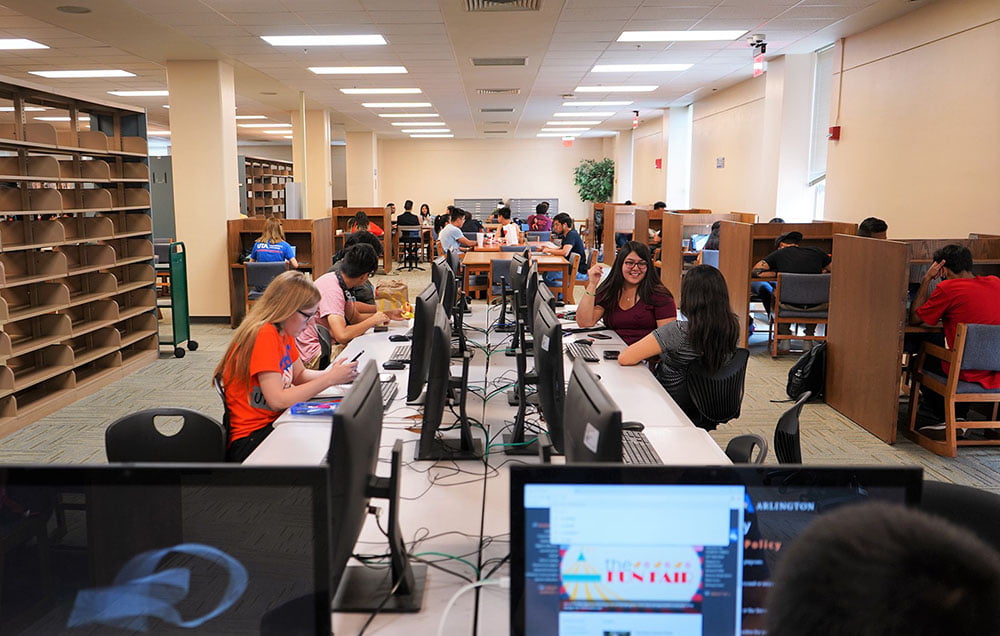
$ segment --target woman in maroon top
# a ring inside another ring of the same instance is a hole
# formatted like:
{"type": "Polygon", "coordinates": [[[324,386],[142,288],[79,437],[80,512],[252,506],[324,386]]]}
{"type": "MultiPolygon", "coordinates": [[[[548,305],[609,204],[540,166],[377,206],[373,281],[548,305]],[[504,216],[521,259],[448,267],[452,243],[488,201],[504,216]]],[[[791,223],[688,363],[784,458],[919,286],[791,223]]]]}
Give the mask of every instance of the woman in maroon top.
{"type": "Polygon", "coordinates": [[[601,283],[602,270],[599,262],[588,271],[588,283],[577,308],[576,319],[579,326],[586,328],[594,326],[602,319],[605,325],[615,331],[628,346],[650,333],[655,329],[676,319],[676,307],[671,292],[664,287],[656,275],[650,251],[646,244],[630,240],[620,249],[607,279],[601,283]]]}

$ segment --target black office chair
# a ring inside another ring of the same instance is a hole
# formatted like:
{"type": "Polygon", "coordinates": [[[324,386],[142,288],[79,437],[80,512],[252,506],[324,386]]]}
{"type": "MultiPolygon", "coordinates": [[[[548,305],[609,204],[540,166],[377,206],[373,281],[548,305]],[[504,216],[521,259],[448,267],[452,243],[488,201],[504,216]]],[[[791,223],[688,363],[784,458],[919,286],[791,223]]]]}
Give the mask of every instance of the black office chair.
{"type": "Polygon", "coordinates": [[[783,413],[777,423],[773,440],[773,444],[779,463],[802,464],[800,437],[800,424],[799,419],[802,408],[812,395],[811,391],[805,391],[798,399],[795,404],[783,413]]]}
{"type": "Polygon", "coordinates": [[[767,457],[768,447],[766,440],[760,436],[755,434],[743,434],[731,439],[727,445],[725,451],[726,454],[733,463],[740,464],[762,464],[767,457]],[[754,456],[754,449],[759,450],[755,458],[754,456]]]}
{"type": "Polygon", "coordinates": [[[285,260],[280,262],[246,262],[244,269],[244,283],[246,292],[245,311],[249,311],[251,304],[260,298],[272,280],[288,269],[288,264],[285,260]]]}
{"type": "Polygon", "coordinates": [[[320,345],[320,356],[317,368],[323,370],[331,363],[332,341],[332,335],[325,327],[317,323],[315,325],[320,345]]]}
{"type": "Polygon", "coordinates": [[[226,433],[224,426],[212,418],[190,409],[164,407],[140,411],[123,417],[112,423],[105,432],[106,451],[109,462],[221,462],[225,461],[226,433]],[[184,421],[182,428],[175,435],[165,436],[156,428],[155,421],[156,417],[182,417],[184,421]]]}
{"type": "Polygon", "coordinates": [[[421,240],[421,227],[417,225],[415,226],[398,226],[397,230],[399,233],[399,241],[403,257],[402,266],[399,271],[425,270],[418,265],[421,240]]]}
{"type": "Polygon", "coordinates": [[[707,430],[714,430],[718,425],[737,418],[740,414],[745,381],[749,350],[744,348],[737,348],[731,361],[714,373],[709,373],[698,359],[688,367],[688,387],[691,398],[700,415],[700,421],[694,423],[707,430]]]}
{"type": "Polygon", "coordinates": [[[941,517],[976,534],[979,538],[996,549],[1000,551],[1000,495],[968,486],[924,480],[919,508],[924,512],[941,517]]]}

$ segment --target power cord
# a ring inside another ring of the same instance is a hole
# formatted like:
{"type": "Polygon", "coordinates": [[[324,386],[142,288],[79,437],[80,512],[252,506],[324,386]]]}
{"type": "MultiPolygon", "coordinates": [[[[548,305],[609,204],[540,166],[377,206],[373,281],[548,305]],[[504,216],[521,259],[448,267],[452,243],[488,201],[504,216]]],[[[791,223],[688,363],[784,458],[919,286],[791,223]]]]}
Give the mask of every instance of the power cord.
{"type": "Polygon", "coordinates": [[[471,590],[486,586],[498,586],[507,590],[510,586],[510,577],[502,577],[499,579],[484,579],[467,584],[461,587],[449,600],[442,614],[437,634],[439,636],[444,636],[446,622],[449,614],[452,608],[459,598],[465,593],[471,590]]]}

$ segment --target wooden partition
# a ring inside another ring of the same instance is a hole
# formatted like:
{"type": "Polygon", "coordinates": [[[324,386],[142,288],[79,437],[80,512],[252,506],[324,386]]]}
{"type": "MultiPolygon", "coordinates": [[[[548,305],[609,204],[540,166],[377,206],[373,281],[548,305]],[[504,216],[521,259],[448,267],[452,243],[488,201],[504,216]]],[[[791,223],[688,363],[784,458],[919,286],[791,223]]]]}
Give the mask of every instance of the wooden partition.
{"type": "Polygon", "coordinates": [[[717,221],[732,221],[744,223],[753,223],[756,219],[756,215],[745,213],[717,214],[668,212],[662,215],[661,268],[660,274],[662,283],[674,294],[676,302],[680,303],[680,290],[684,268],[684,257],[686,249],[684,242],[694,234],[705,234],[710,232],[711,225],[717,221]]]}
{"type": "Polygon", "coordinates": [[[605,204],[604,213],[603,247],[604,251],[604,258],[603,262],[609,265],[613,263],[616,255],[615,234],[620,233],[631,233],[634,239],[646,243],[648,235],[648,215],[649,209],[639,206],[630,206],[615,204],[605,204]]]}
{"type": "Polygon", "coordinates": [[[394,259],[392,233],[392,220],[385,208],[367,207],[336,207],[331,209],[333,251],[338,251],[344,247],[344,236],[348,231],[348,226],[352,218],[359,212],[364,212],[370,220],[378,225],[385,231],[381,238],[383,245],[383,273],[387,274],[392,271],[394,259]]]}

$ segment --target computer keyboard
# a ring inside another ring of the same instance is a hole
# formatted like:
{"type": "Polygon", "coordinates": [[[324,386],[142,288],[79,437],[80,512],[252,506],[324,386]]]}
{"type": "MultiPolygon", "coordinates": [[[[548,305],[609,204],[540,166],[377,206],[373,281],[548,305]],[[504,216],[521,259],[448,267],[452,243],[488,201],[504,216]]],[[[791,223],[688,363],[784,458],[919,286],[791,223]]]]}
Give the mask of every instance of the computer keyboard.
{"type": "Polygon", "coordinates": [[[646,436],[641,431],[626,430],[622,430],[622,460],[624,464],[661,464],[663,463],[646,436]]]}
{"type": "Polygon", "coordinates": [[[411,355],[411,345],[400,345],[395,347],[389,357],[389,360],[398,361],[409,363],[411,355]]]}
{"type": "Polygon", "coordinates": [[[565,346],[565,351],[574,358],[580,358],[586,362],[593,363],[599,362],[600,358],[595,354],[591,346],[578,343],[570,343],[565,346]]]}
{"type": "Polygon", "coordinates": [[[398,391],[398,383],[394,381],[392,382],[382,382],[381,385],[382,400],[384,408],[388,408],[390,404],[395,397],[398,391]]]}

